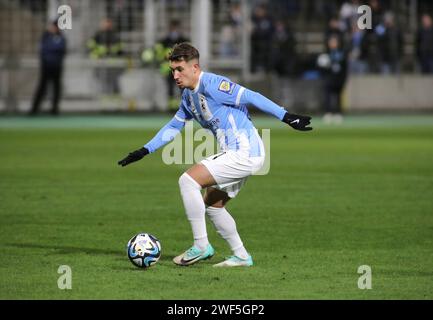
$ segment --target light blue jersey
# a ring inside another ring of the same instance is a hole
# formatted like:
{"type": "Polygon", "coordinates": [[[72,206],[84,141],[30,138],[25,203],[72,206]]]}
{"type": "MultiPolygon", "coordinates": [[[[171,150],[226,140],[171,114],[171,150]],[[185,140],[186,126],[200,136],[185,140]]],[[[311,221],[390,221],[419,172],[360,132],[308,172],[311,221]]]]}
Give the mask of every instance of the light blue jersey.
{"type": "Polygon", "coordinates": [[[184,127],[186,120],[195,119],[204,128],[209,129],[217,139],[221,151],[232,150],[238,152],[247,153],[251,157],[259,157],[264,156],[263,144],[250,118],[247,107],[252,105],[282,121],[286,111],[265,97],[258,93],[245,88],[224,77],[215,74],[202,72],[196,90],[184,89],[183,91],[181,104],[178,111],[170,122],[162,128],[154,138],[144,146],[152,153],[173,139],[178,132],[184,127]]]}

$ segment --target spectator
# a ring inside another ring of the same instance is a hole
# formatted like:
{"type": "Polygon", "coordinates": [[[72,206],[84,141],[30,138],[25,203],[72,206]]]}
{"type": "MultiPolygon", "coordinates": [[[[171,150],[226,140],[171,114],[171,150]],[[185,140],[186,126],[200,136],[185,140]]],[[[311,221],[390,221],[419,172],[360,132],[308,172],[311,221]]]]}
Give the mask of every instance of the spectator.
{"type": "Polygon", "coordinates": [[[296,44],[295,38],[290,29],[283,20],[280,20],[275,23],[275,31],[272,40],[271,53],[273,70],[275,70],[279,76],[291,76],[295,73],[296,59],[296,50],[295,52],[296,44]]]}
{"type": "Polygon", "coordinates": [[[427,14],[423,14],[421,20],[421,27],[418,33],[417,40],[417,54],[418,58],[421,68],[423,74],[433,74],[433,26],[432,17],[427,14]]]}
{"type": "Polygon", "coordinates": [[[184,37],[181,26],[180,21],[176,20],[172,20],[169,25],[169,30],[166,36],[160,41],[163,45],[164,47],[168,48],[172,48],[176,44],[189,41],[190,40],[185,37],[184,37]]]}
{"type": "Polygon", "coordinates": [[[364,74],[368,71],[368,67],[367,63],[364,59],[366,56],[362,49],[364,49],[362,46],[365,33],[363,30],[359,29],[357,22],[353,22],[352,27],[351,39],[350,44],[350,53],[349,58],[350,68],[349,66],[350,73],[357,74],[364,74]]]}
{"type": "MultiPolygon", "coordinates": [[[[164,50],[173,48],[177,44],[190,41],[185,36],[184,38],[181,28],[181,23],[177,20],[172,20],[169,25],[169,30],[167,34],[160,42],[163,46],[164,50]]],[[[179,106],[180,100],[176,93],[179,91],[172,75],[171,72],[164,72],[164,76],[165,76],[168,88],[169,101],[168,106],[170,110],[177,110],[179,106]]],[[[163,63],[167,64],[166,58],[164,55],[163,59],[163,63]]]]}
{"type": "Polygon", "coordinates": [[[380,73],[380,65],[381,57],[379,45],[379,39],[377,33],[373,30],[368,29],[364,31],[361,44],[361,48],[360,59],[366,62],[367,70],[365,71],[372,73],[380,73]]]}
{"type": "Polygon", "coordinates": [[[318,63],[323,73],[325,94],[325,112],[324,119],[325,123],[329,123],[333,121],[339,124],[342,120],[341,96],[347,77],[347,55],[345,51],[342,47],[337,36],[333,36],[328,40],[327,47],[327,54],[321,55],[319,58],[318,63]]]}
{"type": "Polygon", "coordinates": [[[340,19],[342,20],[343,24],[343,30],[346,31],[350,32],[352,28],[353,23],[357,21],[358,16],[358,12],[357,11],[360,4],[359,0],[352,0],[343,3],[340,10],[340,19]]]}
{"type": "Polygon", "coordinates": [[[342,46],[343,47],[345,47],[345,34],[344,34],[341,22],[338,18],[339,17],[333,17],[328,21],[328,26],[325,32],[325,47],[327,47],[328,42],[331,37],[337,37],[339,42],[342,46]]]}
{"type": "Polygon", "coordinates": [[[239,53],[237,49],[237,41],[238,39],[236,37],[235,30],[231,25],[227,24],[226,24],[221,27],[219,53],[221,57],[226,58],[238,56],[239,53]]]}
{"type": "Polygon", "coordinates": [[[89,50],[91,58],[97,59],[109,57],[116,57],[122,55],[122,45],[118,35],[113,28],[113,23],[111,19],[106,18],[101,21],[100,25],[100,29],[95,33],[94,37],[87,42],[87,46],[89,50]]]}
{"type": "Polygon", "coordinates": [[[379,0],[370,0],[369,3],[372,13],[372,30],[376,30],[374,29],[381,23],[383,16],[383,9],[381,4],[379,0]]]}
{"type": "MultiPolygon", "coordinates": [[[[95,34],[87,43],[87,47],[91,58],[96,60],[100,60],[108,58],[120,57],[123,54],[121,41],[118,35],[114,30],[112,19],[106,18],[101,21],[99,30],[95,34]]],[[[95,76],[100,81],[102,92],[109,95],[115,95],[119,93],[118,79],[123,71],[123,69],[118,67],[105,64],[97,67],[95,71],[95,76]]]]}
{"type": "Polygon", "coordinates": [[[230,23],[234,28],[239,28],[242,26],[243,20],[242,8],[240,4],[239,3],[235,3],[237,4],[232,5],[230,9],[229,17],[230,23]]]}
{"type": "Polygon", "coordinates": [[[380,50],[381,50],[379,42],[380,41],[379,36],[377,32],[377,26],[381,23],[383,16],[383,11],[382,6],[379,0],[370,0],[368,4],[370,6],[372,13],[372,28],[365,30],[362,38],[360,58],[361,60],[366,62],[367,68],[367,72],[374,73],[381,73],[381,59],[382,59],[380,50]]]}
{"type": "Polygon", "coordinates": [[[282,105],[289,107],[293,106],[295,98],[292,79],[296,72],[297,61],[296,50],[296,42],[295,37],[291,30],[284,20],[278,20],[275,24],[275,31],[272,40],[272,44],[270,53],[272,62],[272,70],[276,72],[278,82],[272,86],[275,91],[274,96],[277,101],[282,105]]]}
{"type": "Polygon", "coordinates": [[[220,43],[219,52],[222,57],[231,57],[240,55],[239,45],[241,41],[241,28],[243,21],[242,16],[242,12],[240,4],[234,4],[230,9],[228,20],[228,23],[224,24],[221,29],[220,38],[220,43]]]}
{"type": "Polygon", "coordinates": [[[272,19],[268,16],[267,8],[263,5],[258,5],[254,10],[252,20],[253,24],[253,28],[251,38],[251,71],[254,73],[258,71],[265,72],[269,72],[271,67],[270,60],[269,50],[271,46],[272,37],[273,31],[273,23],[272,19]]]}
{"type": "Polygon", "coordinates": [[[384,16],[384,22],[376,27],[376,32],[378,36],[378,44],[381,56],[381,74],[394,74],[400,71],[400,62],[403,52],[403,37],[401,31],[396,27],[393,13],[388,12],[384,16]]]}
{"type": "Polygon", "coordinates": [[[52,83],[53,90],[51,114],[56,116],[59,112],[59,103],[61,96],[61,80],[63,68],[63,63],[66,52],[66,40],[60,31],[56,20],[51,23],[43,34],[40,44],[40,77],[38,86],[34,96],[30,115],[35,115],[38,113],[42,100],[45,96],[48,83],[52,83]]]}

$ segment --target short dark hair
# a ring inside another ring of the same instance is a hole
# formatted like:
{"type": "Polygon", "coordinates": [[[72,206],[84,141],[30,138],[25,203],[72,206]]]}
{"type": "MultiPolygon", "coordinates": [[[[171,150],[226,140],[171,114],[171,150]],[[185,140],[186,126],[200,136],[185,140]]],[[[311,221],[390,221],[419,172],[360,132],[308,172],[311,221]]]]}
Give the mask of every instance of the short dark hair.
{"type": "Polygon", "coordinates": [[[199,53],[197,49],[190,44],[185,42],[183,42],[175,45],[169,55],[168,58],[169,61],[183,61],[188,62],[194,59],[200,60],[199,59],[199,53]]]}

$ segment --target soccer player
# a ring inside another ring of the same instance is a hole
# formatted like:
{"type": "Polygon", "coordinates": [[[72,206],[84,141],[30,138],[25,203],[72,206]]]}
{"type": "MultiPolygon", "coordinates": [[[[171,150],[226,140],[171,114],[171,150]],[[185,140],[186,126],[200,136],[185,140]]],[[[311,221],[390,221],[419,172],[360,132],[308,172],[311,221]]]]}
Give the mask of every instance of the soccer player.
{"type": "Polygon", "coordinates": [[[222,76],[202,71],[200,67],[198,50],[186,42],[175,45],[169,57],[170,67],[177,86],[184,90],[179,109],[172,119],[160,130],[154,138],[140,149],[132,152],[117,164],[124,166],[139,160],[168,143],[182,130],[187,120],[194,119],[203,127],[211,130],[218,142],[221,152],[205,159],[192,167],[180,176],[179,181],[180,191],[187,217],[191,225],[194,241],[193,246],[172,260],[176,265],[187,266],[212,257],[215,251],[208,240],[205,219],[206,213],[219,233],[228,243],[233,252],[232,256],[213,266],[220,267],[253,266],[253,259],[246,249],[237,231],[235,221],[225,207],[228,201],[236,196],[248,177],[260,170],[263,165],[265,156],[263,143],[250,118],[247,107],[252,105],[286,123],[296,130],[305,131],[313,130],[309,126],[311,117],[291,114],[260,94],[234,83],[222,76]],[[207,189],[203,198],[201,193],[202,189],[207,189]]]}

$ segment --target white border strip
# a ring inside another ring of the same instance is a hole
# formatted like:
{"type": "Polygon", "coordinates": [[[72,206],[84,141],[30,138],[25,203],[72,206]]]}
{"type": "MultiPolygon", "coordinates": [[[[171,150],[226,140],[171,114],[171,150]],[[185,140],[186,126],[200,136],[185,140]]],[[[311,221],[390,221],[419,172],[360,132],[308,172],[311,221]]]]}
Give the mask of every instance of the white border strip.
{"type": "Polygon", "coordinates": [[[176,115],[173,117],[177,118],[175,119],[181,122],[186,122],[186,119],[183,119],[176,115]]]}
{"type": "Polygon", "coordinates": [[[236,100],[236,106],[239,106],[242,95],[245,90],[245,88],[243,87],[241,87],[238,93],[236,100]]]}

